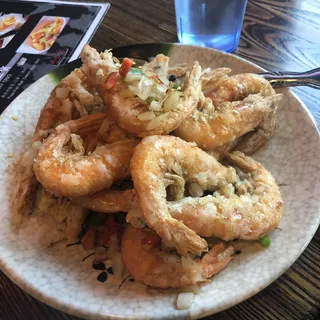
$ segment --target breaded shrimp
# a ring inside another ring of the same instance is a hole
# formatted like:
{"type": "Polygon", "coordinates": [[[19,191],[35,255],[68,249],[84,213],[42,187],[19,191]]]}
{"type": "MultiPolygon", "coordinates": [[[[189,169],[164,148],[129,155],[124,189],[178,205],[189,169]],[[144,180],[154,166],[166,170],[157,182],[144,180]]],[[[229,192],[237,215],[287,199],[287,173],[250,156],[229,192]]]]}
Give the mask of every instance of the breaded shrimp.
{"type": "Polygon", "coordinates": [[[38,180],[43,186],[47,190],[57,196],[80,196],[100,191],[107,188],[116,180],[126,178],[130,176],[129,164],[134,148],[138,142],[135,140],[124,140],[111,144],[97,147],[92,153],[84,156],[84,149],[81,138],[77,135],[71,133],[74,131],[86,131],[90,122],[86,121],[85,117],[78,120],[74,120],[59,126],[55,129],[55,133],[51,134],[43,143],[35,159],[34,170],[38,180]],[[75,151],[68,147],[70,140],[75,151]]]}
{"type": "Polygon", "coordinates": [[[17,175],[13,196],[12,206],[14,210],[22,214],[30,214],[34,205],[35,191],[39,184],[33,172],[33,159],[39,148],[43,139],[45,139],[54,129],[57,125],[86,115],[94,110],[98,110],[102,108],[103,102],[96,93],[95,89],[88,84],[86,77],[80,69],[75,69],[58,84],[51,93],[45,105],[41,110],[32,140],[32,144],[30,150],[26,151],[20,158],[17,163],[18,170],[22,172],[17,175]]]}
{"type": "Polygon", "coordinates": [[[103,54],[99,54],[96,50],[87,45],[83,49],[81,55],[83,65],[82,69],[87,76],[96,84],[100,95],[104,102],[109,108],[119,126],[137,136],[142,137],[154,134],[167,134],[179,126],[182,122],[196,107],[200,97],[201,89],[201,68],[197,62],[194,65],[187,73],[182,88],[178,89],[173,88],[173,83],[168,81],[168,66],[169,58],[161,54],[156,56],[150,63],[146,63],[142,68],[141,74],[137,76],[138,80],[130,82],[127,81],[127,77],[120,72],[121,66],[113,62],[111,53],[107,52],[103,54]]]}
{"type": "Polygon", "coordinates": [[[86,77],[80,69],[75,69],[58,84],[51,93],[45,105],[42,109],[37,123],[32,141],[33,143],[42,140],[47,136],[49,131],[59,124],[87,115],[94,107],[102,108],[103,104],[101,100],[97,95],[92,87],[88,85],[86,77]]]}
{"type": "MultiPolygon", "coordinates": [[[[225,157],[237,171],[237,178],[235,183],[226,186],[222,189],[218,187],[210,191],[213,193],[203,197],[195,196],[188,196],[181,199],[168,202],[167,206],[169,214],[174,218],[182,222],[199,235],[205,237],[217,237],[227,241],[237,238],[248,240],[256,240],[263,236],[275,228],[278,224],[283,213],[283,202],[280,191],[272,175],[260,164],[251,158],[237,151],[232,153],[227,153],[225,157]]],[[[127,222],[136,225],[143,225],[144,219],[137,206],[132,205],[134,210],[129,210],[127,217],[127,222]]],[[[193,185],[194,190],[201,189],[201,185],[193,185]]]]}
{"type": "Polygon", "coordinates": [[[199,235],[206,237],[217,237],[227,241],[237,238],[248,240],[256,240],[265,235],[277,226],[283,213],[283,202],[280,191],[272,175],[260,164],[251,158],[246,156],[240,152],[226,153],[226,157],[230,162],[238,171],[238,181],[230,187],[230,191],[226,193],[225,191],[218,188],[212,195],[208,195],[204,197],[187,197],[177,201],[173,201],[168,204],[168,209],[171,215],[193,230],[199,235]]]}
{"type": "Polygon", "coordinates": [[[236,174],[234,169],[222,166],[216,159],[192,144],[186,142],[177,137],[171,136],[151,136],[143,139],[141,143],[136,147],[131,162],[131,172],[135,190],[137,194],[143,215],[148,225],[158,233],[166,245],[175,247],[180,254],[186,256],[189,251],[198,255],[203,251],[207,250],[207,243],[193,231],[182,223],[173,218],[168,211],[167,192],[166,190],[167,184],[166,174],[174,174],[181,177],[188,186],[196,182],[204,189],[212,189],[219,185],[222,188],[228,184],[236,182],[236,174]]]}
{"type": "Polygon", "coordinates": [[[239,74],[231,76],[217,86],[214,86],[216,81],[213,81],[207,85],[208,88],[213,87],[205,92],[205,95],[210,98],[213,102],[214,106],[218,106],[220,103],[228,101],[240,101],[242,100],[251,94],[261,94],[262,97],[270,96],[275,94],[275,92],[271,85],[267,80],[257,74],[249,73],[244,74],[239,74]]]}
{"type": "Polygon", "coordinates": [[[161,239],[151,230],[147,228],[141,229],[136,229],[129,225],[126,229],[123,235],[121,245],[121,251],[122,259],[131,276],[137,281],[153,287],[162,288],[177,288],[189,286],[204,281],[220,271],[231,261],[233,252],[233,247],[220,243],[215,245],[200,259],[193,260],[189,257],[187,258],[181,257],[173,253],[169,253],[161,250],[160,245],[161,239]]]}
{"type": "Polygon", "coordinates": [[[225,145],[230,144],[238,138],[251,131],[262,124],[276,109],[278,103],[283,96],[279,94],[264,98],[259,94],[249,96],[242,101],[226,102],[220,103],[217,110],[206,98],[204,109],[198,109],[190,116],[175,130],[175,134],[186,141],[195,142],[197,146],[206,150],[214,150],[225,145]]]}

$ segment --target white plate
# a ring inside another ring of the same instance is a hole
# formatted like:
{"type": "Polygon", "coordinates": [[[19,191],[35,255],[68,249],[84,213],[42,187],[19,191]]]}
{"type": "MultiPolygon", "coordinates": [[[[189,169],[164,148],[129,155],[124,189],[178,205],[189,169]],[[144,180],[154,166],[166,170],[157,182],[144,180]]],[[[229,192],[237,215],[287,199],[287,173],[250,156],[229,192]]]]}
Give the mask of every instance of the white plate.
{"type": "MultiPolygon", "coordinates": [[[[0,213],[1,217],[0,232],[0,265],[5,274],[19,286],[33,296],[55,308],[77,316],[93,319],[151,319],[171,319],[198,318],[224,310],[254,295],[279,277],[300,255],[311,239],[319,224],[320,194],[320,164],[318,157],[320,153],[319,136],[316,127],[302,102],[288,90],[282,90],[284,98],[278,112],[278,126],[275,134],[266,147],[255,154],[254,158],[262,162],[273,174],[281,188],[285,206],[285,212],[278,229],[270,234],[272,244],[269,249],[263,249],[256,245],[250,245],[210,282],[202,286],[200,293],[196,296],[191,309],[180,311],[175,308],[176,293],[172,291],[159,293],[148,290],[145,286],[127,281],[120,289],[106,282],[102,284],[95,279],[100,272],[91,268],[90,260],[82,261],[85,254],[80,246],[65,247],[66,243],[61,242],[55,246],[49,246],[53,233],[37,223],[35,219],[17,217],[10,210],[10,200],[14,178],[8,167],[14,162],[14,158],[7,158],[8,153],[17,157],[21,151],[28,149],[38,115],[54,85],[53,76],[46,75],[27,89],[5,110],[0,119],[0,213]],[[11,116],[17,116],[17,121],[12,120],[11,116]]],[[[208,49],[177,45],[163,45],[163,52],[169,53],[172,62],[192,62],[197,59],[203,67],[231,67],[234,73],[247,72],[260,72],[261,68],[237,57],[208,49]]]]}

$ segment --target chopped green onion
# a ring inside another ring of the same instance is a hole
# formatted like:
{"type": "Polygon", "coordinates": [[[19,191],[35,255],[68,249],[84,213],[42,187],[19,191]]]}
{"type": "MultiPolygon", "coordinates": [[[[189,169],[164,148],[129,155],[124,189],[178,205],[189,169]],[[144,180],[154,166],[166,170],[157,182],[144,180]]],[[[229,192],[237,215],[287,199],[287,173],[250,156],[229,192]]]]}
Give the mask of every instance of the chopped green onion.
{"type": "Polygon", "coordinates": [[[178,89],[179,87],[179,83],[174,83],[173,88],[174,89],[178,89]]]}
{"type": "Polygon", "coordinates": [[[271,244],[271,241],[268,235],[266,235],[264,236],[258,240],[259,244],[264,248],[268,248],[271,244]]]}
{"type": "Polygon", "coordinates": [[[142,74],[142,70],[138,68],[132,67],[131,67],[128,73],[129,74],[138,74],[136,75],[142,74]]]}

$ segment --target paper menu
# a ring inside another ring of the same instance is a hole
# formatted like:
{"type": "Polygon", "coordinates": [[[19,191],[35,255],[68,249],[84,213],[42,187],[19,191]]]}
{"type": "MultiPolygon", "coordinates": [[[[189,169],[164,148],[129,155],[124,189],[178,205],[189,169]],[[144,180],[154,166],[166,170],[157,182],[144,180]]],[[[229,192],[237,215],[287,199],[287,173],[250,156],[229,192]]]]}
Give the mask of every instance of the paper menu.
{"type": "Polygon", "coordinates": [[[0,113],[24,90],[32,83],[58,66],[69,62],[78,58],[84,44],[89,41],[110,7],[110,3],[84,3],[60,1],[26,0],[11,1],[5,0],[0,0],[0,113]]]}

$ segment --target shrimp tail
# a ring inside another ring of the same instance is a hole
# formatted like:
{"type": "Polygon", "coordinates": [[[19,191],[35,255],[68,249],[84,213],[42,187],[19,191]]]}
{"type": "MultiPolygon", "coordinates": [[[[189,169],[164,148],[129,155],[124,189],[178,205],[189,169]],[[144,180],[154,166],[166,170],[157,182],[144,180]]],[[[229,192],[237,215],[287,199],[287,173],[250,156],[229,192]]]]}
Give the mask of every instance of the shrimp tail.
{"type": "Polygon", "coordinates": [[[255,171],[262,167],[262,166],[251,158],[239,151],[233,151],[235,152],[225,154],[225,157],[244,172],[249,173],[247,172],[255,171]]]}
{"type": "Polygon", "coordinates": [[[88,45],[85,45],[82,50],[81,53],[82,66],[81,68],[83,72],[88,78],[90,81],[96,85],[103,85],[109,74],[116,70],[116,66],[112,58],[112,54],[110,51],[106,51],[100,54],[97,50],[93,48],[88,45]]]}
{"type": "Polygon", "coordinates": [[[173,219],[169,219],[163,226],[162,230],[159,230],[159,235],[168,246],[172,246],[171,243],[174,244],[177,250],[182,256],[187,257],[189,251],[197,255],[201,255],[201,253],[208,250],[208,246],[206,240],[197,235],[195,232],[182,223],[177,220],[173,219]]]}
{"type": "Polygon", "coordinates": [[[226,267],[228,263],[233,259],[232,254],[234,249],[232,246],[228,246],[224,243],[220,242],[210,249],[210,251],[206,254],[204,256],[201,261],[201,264],[203,268],[202,275],[204,279],[208,278],[216,274],[225,267],[226,267]],[[229,253],[226,256],[219,259],[219,254],[221,254],[226,253],[227,249],[229,253]]]}

